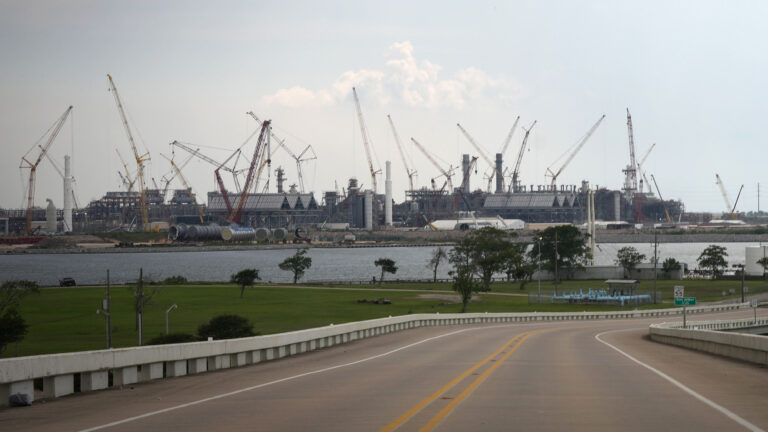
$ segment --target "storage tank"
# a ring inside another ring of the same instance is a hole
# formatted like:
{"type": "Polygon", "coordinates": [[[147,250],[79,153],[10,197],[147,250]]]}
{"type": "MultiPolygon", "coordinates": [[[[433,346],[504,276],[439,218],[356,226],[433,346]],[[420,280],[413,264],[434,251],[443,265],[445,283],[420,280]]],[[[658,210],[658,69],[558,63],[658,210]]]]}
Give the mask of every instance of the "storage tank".
{"type": "Polygon", "coordinates": [[[182,241],[186,240],[187,234],[187,225],[183,223],[179,223],[181,224],[174,225],[169,228],[168,236],[169,240],[174,241],[182,241]]]}
{"type": "Polygon", "coordinates": [[[221,231],[221,238],[225,241],[241,242],[252,241],[255,239],[256,235],[255,230],[249,227],[224,227],[221,231]]]}
{"type": "Polygon", "coordinates": [[[46,231],[49,233],[55,233],[57,230],[56,211],[56,207],[53,203],[51,199],[45,199],[48,203],[46,210],[46,231]]]}
{"type": "Polygon", "coordinates": [[[288,235],[288,231],[284,228],[277,228],[272,231],[272,233],[273,239],[280,242],[287,239],[288,235]]]}
{"type": "Polygon", "coordinates": [[[365,230],[373,230],[373,194],[371,190],[366,190],[365,193],[364,209],[365,213],[365,230]]]}
{"type": "Polygon", "coordinates": [[[217,225],[190,225],[187,230],[187,239],[194,241],[205,241],[220,240],[222,227],[217,225]]]}
{"type": "Polygon", "coordinates": [[[255,231],[255,237],[257,241],[262,242],[268,241],[271,237],[272,233],[268,228],[262,227],[261,228],[257,228],[255,231]]]}
{"type": "Polygon", "coordinates": [[[762,276],[764,272],[763,267],[756,262],[764,257],[768,257],[768,246],[750,246],[746,248],[746,255],[745,274],[751,276],[762,276]]]}

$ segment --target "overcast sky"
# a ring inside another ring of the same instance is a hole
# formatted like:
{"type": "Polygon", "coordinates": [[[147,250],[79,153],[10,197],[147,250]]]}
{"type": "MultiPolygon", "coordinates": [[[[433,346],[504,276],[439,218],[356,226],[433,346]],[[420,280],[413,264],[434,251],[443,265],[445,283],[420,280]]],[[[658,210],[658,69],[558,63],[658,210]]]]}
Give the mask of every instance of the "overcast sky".
{"type": "MultiPolygon", "coordinates": [[[[740,211],[758,208],[758,183],[768,191],[766,136],[768,1],[468,1],[306,2],[8,1],[0,0],[0,146],[0,207],[22,208],[28,170],[19,173],[20,158],[33,147],[70,104],[74,111],[49,152],[62,167],[64,154],[72,154],[79,205],[122,187],[117,148],[133,170],[135,165],[105,74],[113,75],[141,150],[150,151],[149,186],[171,170],[161,153],[171,156],[170,141],[185,141],[218,160],[243,143],[257,126],[245,113],[250,110],[273,121],[274,131],[297,153],[311,143],[319,159],[305,164],[305,183],[319,201],[323,191],[344,187],[351,176],[370,188],[371,182],[350,87],[357,86],[377,166],[392,160],[396,201],[402,201],[408,180],[385,115],[391,114],[410,160],[419,172],[417,186],[426,186],[440,172],[408,142],[412,136],[437,155],[440,164],[459,166],[462,152],[479,156],[455,126],[459,121],[491,156],[500,150],[517,115],[525,126],[536,120],[520,172],[524,184],[546,184],[545,169],[559,169],[565,154],[604,113],[607,118],[559,177],[560,185],[582,182],[620,189],[629,159],[625,109],[632,112],[637,158],[641,158],[653,143],[657,145],[644,164],[649,176],[653,173],[665,199],[682,199],[689,211],[722,211],[725,205],[714,178],[719,172],[732,201],[743,183],[740,211]]],[[[36,204],[43,206],[47,197],[62,206],[62,181],[50,162],[44,159],[38,170],[36,204]]],[[[193,159],[183,171],[199,196],[215,189],[211,165],[193,159]]],[[[277,152],[272,167],[284,166],[290,183],[297,181],[295,165],[286,153],[277,152]]],[[[506,165],[514,162],[524,134],[519,127],[505,156],[506,165]]],[[[481,157],[471,188],[485,188],[487,164],[481,157]]]]}

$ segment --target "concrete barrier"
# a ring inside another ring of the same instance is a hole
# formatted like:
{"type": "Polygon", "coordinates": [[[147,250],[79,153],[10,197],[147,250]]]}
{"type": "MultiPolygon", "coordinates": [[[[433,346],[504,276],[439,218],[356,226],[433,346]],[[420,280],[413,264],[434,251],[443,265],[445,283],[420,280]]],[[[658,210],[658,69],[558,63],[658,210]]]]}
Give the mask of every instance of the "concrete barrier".
{"type": "Polygon", "coordinates": [[[746,333],[739,333],[735,329],[768,326],[768,318],[750,319],[689,322],[685,329],[680,322],[656,324],[649,326],[649,333],[652,340],[659,342],[745,361],[768,366],[768,337],[746,333]]]}
{"type": "MultiPolygon", "coordinates": [[[[22,393],[34,400],[34,381],[41,378],[43,398],[52,398],[64,396],[75,391],[75,376],[79,375],[81,392],[100,390],[108,387],[111,374],[113,387],[141,382],[255,364],[379,335],[421,327],[430,326],[571,320],[627,319],[656,317],[680,314],[681,308],[670,309],[568,313],[479,313],[457,314],[415,314],[334,325],[286,333],[237,339],[125,348],[0,359],[0,406],[7,406],[10,394],[22,393]]],[[[740,304],[688,307],[688,314],[733,310],[748,307],[746,303],[740,304]]]]}

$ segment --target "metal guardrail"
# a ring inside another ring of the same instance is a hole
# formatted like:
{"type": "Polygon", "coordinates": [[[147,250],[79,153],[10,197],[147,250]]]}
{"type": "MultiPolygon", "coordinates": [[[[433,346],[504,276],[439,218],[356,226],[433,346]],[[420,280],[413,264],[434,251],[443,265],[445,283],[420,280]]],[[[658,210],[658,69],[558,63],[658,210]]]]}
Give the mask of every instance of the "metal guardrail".
{"type": "MultiPolygon", "coordinates": [[[[10,395],[23,394],[32,402],[35,394],[34,387],[35,380],[42,379],[42,393],[44,398],[55,398],[75,392],[75,375],[79,376],[80,392],[92,391],[139,382],[249,365],[337,345],[361,339],[409,329],[428,326],[554,321],[593,320],[644,318],[679,315],[682,311],[678,309],[670,309],[572,313],[567,312],[436,314],[415,314],[328,326],[286,333],[235,339],[56,354],[0,359],[0,406],[7,405],[10,395]]],[[[731,304],[688,308],[688,314],[734,310],[747,306],[747,304],[731,304]]]]}

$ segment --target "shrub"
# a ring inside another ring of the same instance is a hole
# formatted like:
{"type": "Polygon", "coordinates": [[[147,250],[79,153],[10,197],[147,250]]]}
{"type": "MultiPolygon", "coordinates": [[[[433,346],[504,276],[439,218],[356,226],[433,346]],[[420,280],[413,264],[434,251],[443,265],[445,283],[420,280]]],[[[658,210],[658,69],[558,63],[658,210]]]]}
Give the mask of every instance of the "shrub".
{"type": "Polygon", "coordinates": [[[198,326],[198,334],[201,339],[206,339],[211,336],[214,340],[246,337],[259,335],[253,332],[253,325],[244,317],[236,315],[220,315],[211,319],[208,323],[198,326]]]}
{"type": "Polygon", "coordinates": [[[158,345],[169,344],[182,343],[195,342],[200,340],[196,336],[186,333],[169,333],[171,334],[157,336],[151,339],[147,343],[147,345],[158,345]]]}
{"type": "Polygon", "coordinates": [[[180,275],[175,275],[177,276],[173,276],[165,278],[162,282],[164,284],[169,285],[173,285],[184,284],[188,282],[186,278],[180,275]]]}

